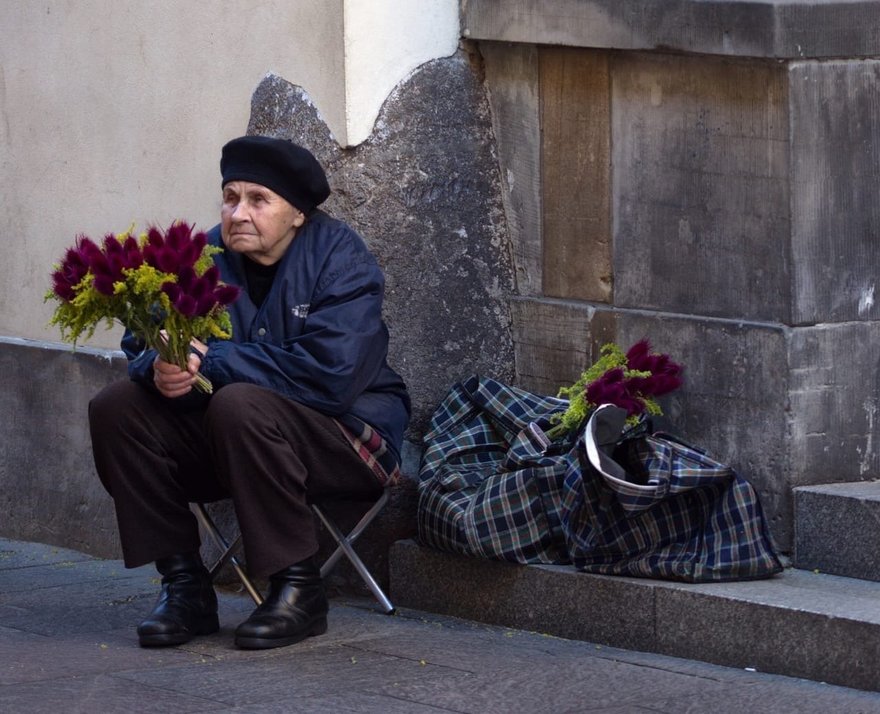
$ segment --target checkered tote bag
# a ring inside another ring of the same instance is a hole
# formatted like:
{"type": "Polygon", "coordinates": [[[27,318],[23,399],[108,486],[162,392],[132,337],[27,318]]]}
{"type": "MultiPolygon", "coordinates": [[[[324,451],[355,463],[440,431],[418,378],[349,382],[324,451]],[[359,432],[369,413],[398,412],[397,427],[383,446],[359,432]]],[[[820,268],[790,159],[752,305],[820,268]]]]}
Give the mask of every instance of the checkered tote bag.
{"type": "Polygon", "coordinates": [[[666,435],[635,431],[629,436],[624,432],[625,412],[608,404],[597,409],[589,420],[579,443],[577,463],[572,463],[566,475],[561,520],[572,562],[579,569],[594,573],[664,578],[694,582],[766,578],[783,570],[770,540],[758,498],[752,487],[731,468],[666,435]]]}
{"type": "Polygon", "coordinates": [[[567,403],[559,399],[534,395],[491,379],[475,376],[455,385],[435,412],[426,441],[420,473],[417,519],[419,541],[426,546],[471,556],[533,564],[569,563],[558,516],[562,499],[562,487],[570,461],[578,459],[570,446],[553,450],[542,431],[549,426],[549,416],[564,409],[567,403]]]}

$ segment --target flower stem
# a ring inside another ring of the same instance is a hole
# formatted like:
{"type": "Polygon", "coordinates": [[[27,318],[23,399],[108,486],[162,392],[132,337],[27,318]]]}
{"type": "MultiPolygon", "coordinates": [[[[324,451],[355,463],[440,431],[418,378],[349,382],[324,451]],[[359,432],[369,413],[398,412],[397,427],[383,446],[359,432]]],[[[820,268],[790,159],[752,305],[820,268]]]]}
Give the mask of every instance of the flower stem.
{"type": "MultiPolygon", "coordinates": [[[[181,369],[186,370],[188,364],[190,340],[181,337],[178,333],[157,330],[152,338],[154,342],[152,346],[157,350],[164,361],[178,365],[181,369]]],[[[194,387],[199,391],[208,394],[213,394],[213,386],[209,379],[197,371],[194,387]]],[[[150,342],[151,336],[147,336],[147,342],[150,342]]]]}
{"type": "Polygon", "coordinates": [[[213,386],[209,379],[207,378],[199,372],[196,376],[195,388],[204,393],[209,394],[213,394],[213,386]]]}

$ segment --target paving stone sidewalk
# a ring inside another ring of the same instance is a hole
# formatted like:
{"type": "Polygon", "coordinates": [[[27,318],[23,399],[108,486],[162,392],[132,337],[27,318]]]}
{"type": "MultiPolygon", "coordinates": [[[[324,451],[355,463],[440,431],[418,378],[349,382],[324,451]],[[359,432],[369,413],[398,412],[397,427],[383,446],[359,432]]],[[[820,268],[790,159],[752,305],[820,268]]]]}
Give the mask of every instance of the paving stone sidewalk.
{"type": "Polygon", "coordinates": [[[265,651],[240,651],[232,647],[232,631],[253,607],[247,595],[221,592],[221,632],[176,648],[140,649],[133,627],[151,609],[159,584],[152,567],[126,571],[118,561],[101,560],[55,547],[0,539],[0,712],[380,712],[384,714],[442,712],[506,713],[629,712],[730,712],[817,713],[880,712],[880,694],[612,648],[404,610],[390,617],[380,613],[369,600],[333,599],[328,634],[291,647],[265,651]]]}

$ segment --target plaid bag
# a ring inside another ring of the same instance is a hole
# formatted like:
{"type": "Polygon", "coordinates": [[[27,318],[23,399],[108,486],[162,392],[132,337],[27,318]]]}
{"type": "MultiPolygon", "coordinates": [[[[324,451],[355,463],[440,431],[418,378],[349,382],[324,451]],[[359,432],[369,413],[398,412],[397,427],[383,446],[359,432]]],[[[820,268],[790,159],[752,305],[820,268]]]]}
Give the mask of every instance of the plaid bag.
{"type": "Polygon", "coordinates": [[[424,437],[425,449],[419,475],[418,540],[425,545],[466,555],[524,563],[568,563],[560,520],[563,483],[571,461],[577,458],[570,445],[561,449],[549,444],[541,428],[549,425],[549,416],[566,408],[566,400],[538,396],[487,378],[472,377],[454,386],[435,412],[429,432],[424,437]]]}
{"type": "Polygon", "coordinates": [[[579,443],[577,461],[571,463],[565,479],[565,493],[560,518],[573,565],[584,571],[606,574],[665,578],[695,582],[766,578],[783,570],[769,538],[758,497],[751,485],[728,467],[669,436],[638,431],[624,433],[625,411],[606,404],[593,413],[579,443]]]}

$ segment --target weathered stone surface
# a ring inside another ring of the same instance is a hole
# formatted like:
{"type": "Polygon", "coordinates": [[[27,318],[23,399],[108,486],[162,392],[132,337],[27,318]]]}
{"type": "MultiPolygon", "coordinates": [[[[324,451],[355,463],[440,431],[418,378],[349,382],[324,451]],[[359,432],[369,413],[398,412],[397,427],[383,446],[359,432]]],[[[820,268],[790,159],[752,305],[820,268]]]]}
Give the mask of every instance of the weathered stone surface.
{"type": "Polygon", "coordinates": [[[663,49],[678,52],[735,56],[783,58],[865,56],[880,54],[880,6],[870,0],[843,2],[836,0],[669,0],[647,3],[642,0],[556,0],[551,3],[540,0],[514,0],[500,4],[494,0],[469,0],[463,7],[462,27],[464,35],[473,39],[635,50],[663,49]]]}
{"type": "Polygon", "coordinates": [[[450,58],[432,61],[408,78],[385,103],[371,139],[356,148],[340,150],[303,91],[278,77],[267,77],[254,94],[249,132],[290,138],[311,148],[327,168],[333,194],[326,205],[328,211],[351,224],[363,235],[386,272],[386,318],[392,336],[391,363],[401,372],[410,389],[414,407],[410,438],[417,442],[436,406],[452,384],[473,373],[491,374],[503,379],[513,379],[513,355],[507,298],[514,286],[489,109],[480,74],[464,52],[450,58]]]}
{"type": "MultiPolygon", "coordinates": [[[[875,293],[877,254],[874,237],[880,214],[872,192],[878,173],[873,151],[880,128],[877,95],[880,62],[865,59],[789,63],[643,52],[607,52],[611,107],[611,204],[613,291],[610,302],[587,294],[605,257],[599,241],[582,254],[583,234],[575,219],[603,188],[580,185],[577,171],[558,172],[557,136],[564,133],[571,156],[602,154],[593,144],[604,121],[584,92],[604,70],[590,72],[590,81],[565,83],[565,63],[589,66],[601,50],[489,43],[489,63],[514,65],[527,50],[540,58],[542,203],[530,206],[542,214],[542,295],[514,298],[512,308],[518,384],[539,393],[554,393],[594,360],[603,341],[630,343],[646,334],[687,366],[688,384],[668,405],[675,424],[693,441],[734,466],[758,487],[779,547],[789,548],[793,539],[790,487],[833,481],[863,480],[880,474],[876,417],[880,386],[873,346],[878,341],[875,293]]],[[[513,92],[530,72],[490,74],[492,94],[513,92]]],[[[580,12],[599,3],[560,3],[539,12],[580,12]]],[[[521,2],[505,15],[515,24],[521,2]]]]}
{"type": "Polygon", "coordinates": [[[559,387],[572,383],[598,356],[600,345],[610,341],[626,347],[643,338],[649,338],[656,350],[669,353],[674,360],[685,366],[685,385],[661,401],[666,415],[682,437],[733,467],[757,489],[777,546],[787,550],[791,541],[791,488],[802,475],[790,466],[788,394],[788,333],[782,326],[647,312],[582,303],[531,299],[513,300],[514,332],[520,386],[542,394],[555,394],[559,387]]]}
{"type": "Polygon", "coordinates": [[[627,648],[646,649],[645,643],[653,640],[654,627],[652,608],[644,606],[653,599],[652,590],[657,584],[649,580],[595,576],[581,577],[572,567],[550,566],[527,566],[453,555],[418,546],[410,541],[400,541],[393,546],[391,553],[391,580],[392,598],[400,605],[495,624],[627,648]]]}
{"type": "Polygon", "coordinates": [[[587,639],[600,645],[617,646],[781,674],[877,691],[876,662],[880,652],[880,584],[790,569],[772,578],[746,582],[689,584],[658,580],[594,575],[559,566],[525,566],[448,554],[400,541],[391,551],[391,594],[399,605],[571,638],[587,639]]]}
{"type": "Polygon", "coordinates": [[[519,386],[538,394],[556,395],[560,387],[570,385],[578,379],[582,371],[598,357],[601,345],[616,340],[616,315],[611,310],[598,308],[588,303],[530,298],[512,299],[513,333],[517,368],[516,381],[519,386]]]}
{"type": "Polygon", "coordinates": [[[609,54],[604,52],[563,48],[539,48],[540,68],[542,141],[543,269],[543,294],[549,297],[610,302],[612,291],[612,247],[610,203],[611,197],[611,101],[609,81],[609,54]]]}
{"type": "Polygon", "coordinates": [[[858,587],[843,579],[790,570],[776,580],[697,587],[660,589],[655,590],[657,651],[676,656],[688,656],[697,651],[702,660],[738,667],[749,667],[765,672],[776,672],[864,689],[878,689],[875,663],[880,651],[876,637],[880,626],[873,582],[858,587]]]}
{"type": "Polygon", "coordinates": [[[497,145],[499,164],[502,168],[502,196],[508,227],[518,295],[540,295],[542,290],[542,246],[541,133],[539,77],[539,52],[531,45],[510,45],[488,42],[480,44],[479,49],[484,61],[486,83],[491,89],[489,96],[497,145]]]}
{"type": "Polygon", "coordinates": [[[830,62],[796,62],[789,67],[788,80],[791,121],[791,159],[792,271],[794,283],[792,324],[808,324],[857,320],[877,320],[880,316],[875,293],[877,282],[877,227],[880,223],[880,205],[875,194],[880,175],[877,159],[880,145],[880,62],[873,60],[850,60],[830,62]]]}
{"type": "Polygon", "coordinates": [[[790,351],[791,389],[789,405],[791,416],[790,442],[792,469],[798,476],[796,485],[809,485],[842,481],[868,480],[880,477],[880,445],[878,441],[878,406],[880,402],[880,365],[876,347],[880,338],[880,323],[872,321],[819,325],[792,330],[790,351]]]}
{"type": "MultiPolygon", "coordinates": [[[[296,712],[300,714],[425,714],[443,712],[526,714],[585,711],[669,714],[684,712],[762,712],[812,714],[879,711],[880,694],[637,651],[503,627],[405,609],[390,618],[361,599],[332,600],[326,634],[275,650],[240,650],[233,646],[233,630],[253,609],[249,598],[220,590],[220,631],[173,648],[138,648],[134,626],[152,606],[158,586],[151,568],[132,570],[123,591],[111,598],[78,572],[100,565],[70,556],[70,583],[33,592],[33,586],[51,566],[20,567],[9,563],[53,561],[48,547],[0,539],[0,599],[0,699],[6,712],[92,711],[111,712],[296,712]]],[[[610,620],[626,627],[628,619],[651,619],[651,584],[642,582],[638,598],[623,596],[610,620]]],[[[557,589],[516,594],[545,601],[560,592],[573,604],[585,590],[584,606],[592,603],[592,580],[568,573],[557,589]]],[[[848,652],[859,658],[874,631],[869,619],[863,635],[848,652]]],[[[792,648],[821,629],[793,633],[792,648]]],[[[425,572],[428,591],[445,586],[425,572]]],[[[122,571],[121,562],[99,562],[108,571],[122,571]]],[[[583,607],[576,616],[589,621],[594,615],[583,607]]],[[[852,607],[853,599],[844,593],[840,607],[852,607]]],[[[622,582],[606,596],[617,596],[625,586],[622,582]]],[[[718,629],[709,629],[704,637],[715,637],[718,629]]],[[[480,593],[463,593],[476,602],[480,593]]],[[[570,616],[564,610],[550,621],[570,616]]],[[[742,638],[761,636],[747,630],[742,638]]]]}
{"type": "Polygon", "coordinates": [[[794,488],[795,533],[794,562],[795,567],[850,577],[880,581],[880,530],[876,527],[880,519],[880,481],[835,483],[794,488]]]}
{"type": "Polygon", "coordinates": [[[125,375],[124,360],[83,350],[75,352],[40,343],[0,340],[0,398],[2,458],[0,466],[0,535],[69,547],[103,557],[118,557],[119,549],[111,500],[95,475],[88,432],[87,407],[89,399],[108,382],[125,375]]]}
{"type": "Polygon", "coordinates": [[[774,64],[754,62],[641,54],[621,55],[612,67],[612,131],[614,258],[614,305],[742,319],[788,321],[790,310],[788,167],[788,134],[784,73],[774,64]]]}

